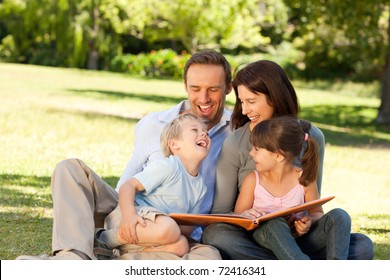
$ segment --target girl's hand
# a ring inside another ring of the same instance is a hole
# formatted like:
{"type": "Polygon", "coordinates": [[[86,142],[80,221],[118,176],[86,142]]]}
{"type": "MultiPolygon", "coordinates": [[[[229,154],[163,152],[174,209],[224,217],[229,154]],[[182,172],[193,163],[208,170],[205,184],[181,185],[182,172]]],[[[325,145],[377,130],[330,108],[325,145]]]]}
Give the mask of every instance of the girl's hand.
{"type": "Polygon", "coordinates": [[[301,236],[307,233],[310,229],[312,222],[310,217],[309,216],[305,216],[300,219],[295,221],[294,220],[295,229],[298,236],[301,236]]]}
{"type": "Polygon", "coordinates": [[[139,224],[144,227],[146,226],[146,223],[144,219],[140,216],[136,214],[132,214],[134,215],[122,216],[118,230],[117,234],[118,236],[119,241],[124,244],[136,244],[139,242],[138,237],[136,232],[136,228],[137,224],[139,224]]]}
{"type": "Polygon", "coordinates": [[[246,210],[239,215],[241,215],[250,219],[254,219],[262,216],[266,214],[264,211],[253,209],[255,208],[250,208],[252,209],[246,210]]]}

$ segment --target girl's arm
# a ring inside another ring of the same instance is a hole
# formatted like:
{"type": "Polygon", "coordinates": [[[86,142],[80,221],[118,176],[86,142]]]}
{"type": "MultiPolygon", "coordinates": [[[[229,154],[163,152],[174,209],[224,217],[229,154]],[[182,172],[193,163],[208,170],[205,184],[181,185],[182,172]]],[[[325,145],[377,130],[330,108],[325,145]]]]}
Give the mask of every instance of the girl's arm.
{"type": "MultiPolygon", "coordinates": [[[[308,202],[319,198],[319,195],[317,186],[316,182],[312,182],[311,184],[306,187],[305,188],[305,202],[308,202]]],[[[317,221],[322,217],[324,213],[323,212],[322,206],[319,206],[309,210],[308,212],[312,222],[313,223],[317,221]]]]}
{"type": "MultiPolygon", "coordinates": [[[[310,229],[312,224],[319,220],[324,214],[323,211],[322,206],[318,206],[308,211],[308,216],[303,216],[300,220],[296,220],[294,223],[296,231],[298,234],[300,236],[307,233],[310,229]]],[[[305,202],[308,202],[319,198],[318,190],[316,182],[312,182],[311,184],[305,187],[305,202]]]]}
{"type": "Polygon", "coordinates": [[[119,194],[119,204],[121,211],[122,215],[119,227],[119,235],[121,239],[126,241],[130,243],[138,243],[138,238],[136,232],[136,225],[139,224],[142,226],[146,226],[144,219],[137,214],[136,209],[134,205],[135,195],[136,193],[144,190],[143,186],[136,178],[132,178],[127,181],[120,187],[119,194]]]}

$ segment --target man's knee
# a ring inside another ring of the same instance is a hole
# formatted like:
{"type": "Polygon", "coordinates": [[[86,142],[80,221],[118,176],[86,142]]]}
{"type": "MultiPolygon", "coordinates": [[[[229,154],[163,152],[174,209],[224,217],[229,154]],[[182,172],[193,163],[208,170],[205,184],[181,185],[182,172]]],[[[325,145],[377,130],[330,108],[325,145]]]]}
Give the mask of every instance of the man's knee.
{"type": "Polygon", "coordinates": [[[71,168],[69,167],[76,165],[80,165],[81,160],[76,158],[68,158],[70,159],[65,159],[57,163],[54,169],[54,172],[62,172],[63,170],[67,170],[71,168]]]}

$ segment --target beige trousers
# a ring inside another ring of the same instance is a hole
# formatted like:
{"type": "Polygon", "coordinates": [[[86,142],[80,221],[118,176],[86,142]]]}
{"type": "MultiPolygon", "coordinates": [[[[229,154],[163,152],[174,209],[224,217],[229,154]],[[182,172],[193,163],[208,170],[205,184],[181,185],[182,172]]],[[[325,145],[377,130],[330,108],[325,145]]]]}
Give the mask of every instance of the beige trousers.
{"type": "MultiPolygon", "coordinates": [[[[66,249],[74,249],[83,252],[92,259],[96,259],[93,253],[93,249],[95,228],[103,228],[105,217],[115,209],[118,203],[118,195],[116,191],[106,183],[91,169],[83,162],[78,159],[67,159],[57,164],[53,172],[51,185],[52,187],[53,211],[53,225],[52,248],[53,252],[66,249]]],[[[218,250],[210,246],[196,243],[190,244],[190,252],[181,259],[204,260],[213,259],[222,259],[218,250]]],[[[147,259],[151,260],[168,259],[180,259],[180,258],[173,254],[162,252],[141,252],[122,255],[119,259],[147,259]]]]}

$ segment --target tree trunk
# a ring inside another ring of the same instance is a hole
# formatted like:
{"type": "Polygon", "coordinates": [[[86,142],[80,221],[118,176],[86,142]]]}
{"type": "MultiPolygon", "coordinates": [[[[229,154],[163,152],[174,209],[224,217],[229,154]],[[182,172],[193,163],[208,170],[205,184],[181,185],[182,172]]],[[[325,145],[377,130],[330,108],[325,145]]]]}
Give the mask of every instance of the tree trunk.
{"type": "MultiPolygon", "coordinates": [[[[89,55],[88,53],[87,69],[90,70],[98,70],[98,63],[99,55],[97,50],[90,46],[89,55]]],[[[90,45],[92,45],[91,43],[90,45]]]]}
{"type": "Polygon", "coordinates": [[[380,124],[384,124],[390,126],[390,17],[389,20],[388,35],[387,50],[385,66],[382,79],[381,103],[380,108],[379,106],[377,121],[380,124]]]}
{"type": "Polygon", "coordinates": [[[98,70],[98,62],[99,58],[98,45],[98,39],[99,27],[98,23],[99,13],[98,7],[95,4],[95,2],[93,2],[92,19],[92,29],[90,33],[89,45],[89,49],[87,65],[87,69],[92,70],[98,70]]]}

